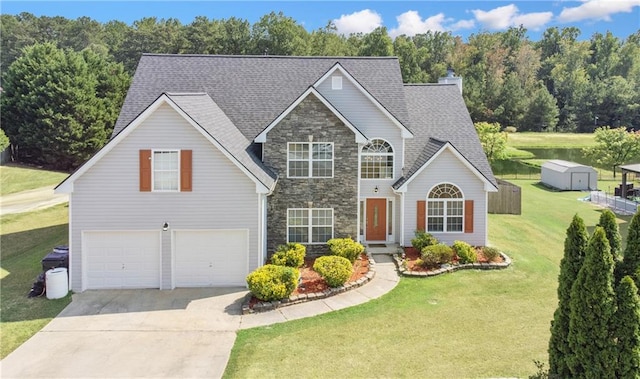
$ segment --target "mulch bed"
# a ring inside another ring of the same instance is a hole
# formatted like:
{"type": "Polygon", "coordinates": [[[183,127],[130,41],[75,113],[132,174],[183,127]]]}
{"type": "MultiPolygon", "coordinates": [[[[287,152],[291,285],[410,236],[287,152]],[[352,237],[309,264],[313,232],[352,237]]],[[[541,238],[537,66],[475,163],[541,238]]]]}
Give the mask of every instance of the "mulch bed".
{"type": "MultiPolygon", "coordinates": [[[[294,295],[322,292],[330,288],[322,277],[312,269],[316,258],[305,258],[305,263],[300,269],[301,279],[302,279],[296,290],[291,294],[294,295]]],[[[363,277],[369,272],[369,260],[366,254],[362,254],[354,263],[354,269],[352,275],[346,283],[354,282],[363,277]]],[[[249,307],[254,308],[252,307],[257,303],[261,301],[254,296],[252,296],[249,302],[249,307]]]]}
{"type": "MultiPolygon", "coordinates": [[[[404,250],[404,258],[407,263],[407,268],[409,271],[422,272],[427,272],[436,270],[440,267],[432,268],[427,268],[420,266],[416,265],[416,260],[420,258],[420,254],[416,248],[410,247],[406,247],[404,250]]],[[[478,259],[478,263],[490,263],[485,257],[482,252],[482,247],[475,247],[476,252],[478,259]]],[[[498,256],[497,258],[491,261],[491,263],[499,263],[504,262],[504,258],[502,256],[498,256]]],[[[458,264],[458,258],[455,254],[453,260],[451,264],[454,265],[458,264]]]]}

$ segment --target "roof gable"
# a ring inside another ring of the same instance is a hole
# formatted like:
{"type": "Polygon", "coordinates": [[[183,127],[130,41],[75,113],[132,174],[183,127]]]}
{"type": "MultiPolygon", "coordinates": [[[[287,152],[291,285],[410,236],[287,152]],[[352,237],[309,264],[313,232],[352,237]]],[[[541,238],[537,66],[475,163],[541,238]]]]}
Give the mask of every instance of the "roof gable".
{"type": "MultiPolygon", "coordinates": [[[[55,188],[57,193],[68,193],[73,192],[73,183],[129,135],[160,107],[165,104],[169,105],[218,149],[256,183],[257,189],[261,192],[269,192],[275,183],[275,176],[265,167],[252,166],[232,142],[233,138],[238,141],[237,135],[222,139],[232,147],[224,146],[219,140],[214,137],[215,131],[210,128],[206,128],[199,124],[191,115],[187,114],[183,108],[190,109],[189,102],[179,97],[189,96],[197,100],[199,109],[204,101],[210,110],[208,116],[216,116],[210,119],[224,120],[224,115],[221,111],[217,111],[214,102],[205,94],[162,94],[153,102],[136,118],[116,135],[100,150],[55,188]],[[232,151],[236,153],[239,157],[233,154],[232,151]]],[[[232,123],[230,128],[228,124],[223,129],[234,135],[232,123]]],[[[196,119],[202,120],[201,115],[196,115],[196,119]]],[[[251,159],[248,152],[246,157],[251,159]]]]}
{"type": "Polygon", "coordinates": [[[433,162],[445,151],[449,151],[461,162],[479,179],[484,183],[485,191],[492,192],[497,192],[497,186],[490,181],[455,148],[450,142],[434,141],[432,146],[440,143],[440,147],[426,160],[426,162],[409,177],[405,179],[402,179],[392,186],[399,192],[405,192],[410,182],[414,179],[433,162]]]}
{"type": "Polygon", "coordinates": [[[355,134],[355,143],[366,143],[368,140],[366,136],[343,115],[323,96],[313,87],[310,87],[303,93],[290,105],[257,136],[254,141],[260,143],[266,142],[266,137],[269,131],[281,121],[305,99],[310,95],[314,95],[319,100],[355,134]]]}
{"type": "Polygon", "coordinates": [[[313,84],[313,87],[318,87],[326,80],[332,76],[337,70],[356,88],[378,109],[397,127],[401,130],[403,138],[413,138],[413,133],[401,122],[392,114],[369,92],[338,62],[319,79],[313,84]]]}

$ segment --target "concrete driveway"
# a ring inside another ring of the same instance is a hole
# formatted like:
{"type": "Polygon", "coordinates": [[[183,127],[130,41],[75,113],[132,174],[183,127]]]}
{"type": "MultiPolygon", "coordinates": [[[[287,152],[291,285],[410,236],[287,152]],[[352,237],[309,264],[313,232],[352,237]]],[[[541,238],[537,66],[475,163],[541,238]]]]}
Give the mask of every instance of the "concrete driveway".
{"type": "Polygon", "coordinates": [[[199,289],[178,289],[170,291],[142,290],[89,291],[74,295],[71,304],[66,308],[44,328],[0,363],[1,378],[184,378],[217,378],[222,376],[241,321],[241,305],[247,290],[243,288],[203,288],[199,289]]]}
{"type": "Polygon", "coordinates": [[[376,255],[376,274],[370,282],[353,290],[323,299],[280,308],[272,311],[241,316],[241,305],[248,291],[244,288],[184,288],[167,291],[153,290],[111,290],[89,291],[73,295],[73,301],[43,329],[0,362],[0,377],[6,378],[219,378],[224,373],[238,330],[295,320],[354,306],[382,296],[392,290],[400,282],[393,261],[388,255],[376,255]]]}

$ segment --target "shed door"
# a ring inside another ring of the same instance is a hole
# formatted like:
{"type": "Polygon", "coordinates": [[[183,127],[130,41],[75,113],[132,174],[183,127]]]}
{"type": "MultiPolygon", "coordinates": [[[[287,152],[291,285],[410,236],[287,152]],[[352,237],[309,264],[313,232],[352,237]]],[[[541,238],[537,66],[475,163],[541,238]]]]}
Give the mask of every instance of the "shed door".
{"type": "Polygon", "coordinates": [[[86,274],[86,289],[127,288],[160,288],[160,232],[154,231],[93,231],[83,233],[83,243],[86,274]]]}
{"type": "Polygon", "coordinates": [[[246,286],[246,276],[248,272],[248,230],[199,230],[197,231],[175,231],[174,238],[174,259],[175,287],[235,286],[246,286]]]}
{"type": "Polygon", "coordinates": [[[573,172],[575,173],[571,173],[571,190],[585,190],[589,189],[589,173],[585,173],[573,172]]]}

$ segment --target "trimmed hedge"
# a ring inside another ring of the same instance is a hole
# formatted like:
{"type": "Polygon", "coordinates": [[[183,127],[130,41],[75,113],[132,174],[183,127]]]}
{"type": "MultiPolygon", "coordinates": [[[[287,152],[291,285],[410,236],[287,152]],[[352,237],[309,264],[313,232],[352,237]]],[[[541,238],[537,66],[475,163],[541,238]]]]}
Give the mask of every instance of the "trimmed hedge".
{"type": "Polygon", "coordinates": [[[425,267],[433,267],[437,266],[441,264],[449,263],[452,261],[454,252],[452,248],[445,244],[441,243],[435,245],[431,245],[423,248],[421,252],[421,258],[425,267]]]}
{"type": "Polygon", "coordinates": [[[304,260],[306,253],[306,248],[304,245],[297,243],[287,243],[287,244],[278,246],[276,251],[271,258],[271,263],[275,265],[285,266],[297,268],[304,266],[304,260]]]}
{"type": "Polygon", "coordinates": [[[415,237],[411,241],[413,247],[419,251],[422,251],[425,247],[438,244],[437,238],[428,233],[421,230],[417,230],[419,231],[415,231],[415,237]]]}
{"type": "Polygon", "coordinates": [[[469,244],[463,241],[454,241],[452,247],[458,258],[461,264],[477,262],[477,255],[475,249],[469,244]]]}
{"type": "Polygon", "coordinates": [[[247,283],[250,290],[256,298],[265,301],[269,301],[278,300],[289,297],[296,288],[298,283],[299,273],[299,269],[291,267],[267,264],[251,272],[246,278],[247,283]]]}
{"type": "Polygon", "coordinates": [[[344,284],[350,278],[353,271],[353,267],[350,261],[346,258],[333,255],[335,256],[324,256],[316,259],[313,268],[316,272],[322,276],[330,287],[338,287],[344,284]]]}
{"type": "Polygon", "coordinates": [[[350,238],[335,238],[329,240],[327,244],[330,250],[331,255],[342,257],[347,259],[353,264],[358,257],[364,252],[364,247],[361,243],[356,242],[350,238]]]}

